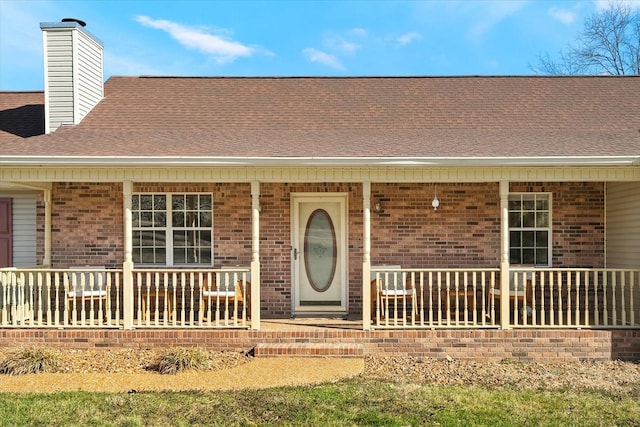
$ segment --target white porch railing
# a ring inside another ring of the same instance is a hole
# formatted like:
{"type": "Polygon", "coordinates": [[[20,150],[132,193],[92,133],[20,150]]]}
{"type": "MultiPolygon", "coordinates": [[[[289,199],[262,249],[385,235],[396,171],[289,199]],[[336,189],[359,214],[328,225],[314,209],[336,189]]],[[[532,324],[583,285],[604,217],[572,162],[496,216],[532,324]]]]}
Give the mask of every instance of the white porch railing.
{"type": "Polygon", "coordinates": [[[134,327],[166,327],[170,326],[209,327],[249,327],[250,301],[249,291],[250,281],[250,272],[248,268],[225,268],[208,270],[186,271],[148,269],[134,269],[134,327]]]}
{"type": "Polygon", "coordinates": [[[499,305],[489,304],[489,290],[497,286],[499,269],[413,269],[383,268],[371,267],[372,277],[371,287],[373,328],[388,328],[409,327],[413,328],[496,327],[494,312],[499,305]]]}
{"type": "MultiPolygon", "coordinates": [[[[640,270],[551,268],[518,268],[510,268],[508,293],[509,311],[503,315],[509,316],[508,327],[551,328],[640,328],[640,270]]],[[[371,298],[372,328],[475,328],[500,327],[501,309],[500,269],[405,269],[397,267],[372,267],[371,298]]]]}
{"type": "Polygon", "coordinates": [[[249,327],[250,301],[249,291],[250,273],[248,268],[230,268],[190,271],[181,270],[135,269],[130,286],[125,286],[126,281],[121,269],[110,269],[102,267],[80,267],[67,269],[27,268],[0,268],[0,327],[51,327],[114,328],[127,327],[124,323],[125,301],[132,301],[133,327],[139,328],[150,327],[249,327]],[[131,298],[124,298],[129,291],[131,298]]]}
{"type": "MultiPolygon", "coordinates": [[[[496,328],[505,323],[501,317],[508,316],[508,327],[521,328],[640,328],[640,270],[512,267],[509,272],[508,297],[501,294],[499,269],[408,269],[388,267],[371,267],[371,310],[374,328],[496,328]],[[501,298],[509,298],[508,312],[500,313],[501,298]]],[[[135,269],[130,280],[125,280],[122,270],[99,267],[81,267],[66,269],[22,268],[0,268],[0,327],[31,327],[148,328],[161,327],[250,328],[250,268],[231,268],[196,270],[158,269],[135,269]],[[124,322],[125,312],[132,312],[132,320],[127,327],[124,322]]]]}
{"type": "Polygon", "coordinates": [[[512,327],[567,327],[578,328],[597,327],[636,328],[640,327],[640,270],[612,269],[512,268],[513,279],[524,291],[523,296],[512,300],[512,327]]]}
{"type": "Polygon", "coordinates": [[[79,269],[47,269],[43,268],[21,269],[0,269],[0,327],[118,327],[122,303],[121,294],[122,288],[121,271],[97,267],[83,267],[79,269]]]}

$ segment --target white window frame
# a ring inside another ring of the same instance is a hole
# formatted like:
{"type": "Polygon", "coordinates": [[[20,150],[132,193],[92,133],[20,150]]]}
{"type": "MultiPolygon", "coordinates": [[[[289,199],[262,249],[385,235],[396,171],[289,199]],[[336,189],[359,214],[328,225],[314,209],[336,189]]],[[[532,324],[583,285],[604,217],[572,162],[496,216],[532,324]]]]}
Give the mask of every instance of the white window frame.
{"type": "MultiPolygon", "coordinates": [[[[547,227],[538,227],[540,226],[527,227],[522,226],[513,228],[509,222],[509,256],[510,263],[517,264],[530,265],[532,264],[525,264],[521,258],[521,263],[514,263],[511,259],[512,244],[511,239],[511,231],[548,231],[547,254],[547,260],[546,264],[538,263],[534,262],[533,266],[540,267],[551,267],[553,255],[552,253],[553,245],[553,222],[552,218],[553,214],[552,192],[511,192],[508,197],[509,207],[509,214],[514,211],[510,208],[510,203],[514,197],[519,197],[522,202],[523,195],[524,196],[534,197],[534,201],[539,198],[547,198],[548,206],[548,223],[547,227]]],[[[533,210],[537,213],[537,208],[533,210]]],[[[522,244],[518,247],[522,248],[522,244]]],[[[509,221],[510,223],[510,214],[509,216],[509,221]]]]}
{"type": "MultiPolygon", "coordinates": [[[[131,226],[134,233],[142,231],[165,231],[165,264],[155,263],[137,263],[136,265],[147,267],[154,267],[163,266],[167,267],[190,268],[197,266],[204,267],[212,267],[214,263],[213,241],[214,225],[214,202],[213,193],[207,192],[136,192],[131,197],[150,196],[164,196],[166,199],[166,210],[164,210],[166,218],[164,227],[153,227],[131,226]],[[202,263],[187,263],[175,264],[174,255],[174,231],[183,229],[199,230],[207,230],[211,232],[211,262],[206,264],[202,263]],[[173,196],[189,196],[191,195],[208,196],[211,198],[211,227],[173,227],[173,196]]],[[[141,211],[139,205],[137,210],[133,210],[134,215],[141,211]]],[[[136,253],[140,247],[134,245],[133,249],[136,253]]]]}

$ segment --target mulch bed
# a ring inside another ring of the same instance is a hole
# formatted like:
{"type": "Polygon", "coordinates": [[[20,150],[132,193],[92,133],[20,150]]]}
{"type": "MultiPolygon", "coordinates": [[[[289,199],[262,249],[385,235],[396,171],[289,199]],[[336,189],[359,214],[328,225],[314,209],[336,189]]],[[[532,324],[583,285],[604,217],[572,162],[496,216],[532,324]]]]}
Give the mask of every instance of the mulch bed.
{"type": "MultiPolygon", "coordinates": [[[[546,363],[512,361],[492,362],[481,362],[469,360],[437,359],[402,356],[366,357],[361,378],[420,384],[479,386],[494,388],[505,387],[539,390],[551,390],[566,389],[600,391],[640,396],[640,363],[615,361],[546,363]]],[[[159,374],[155,371],[157,364],[165,350],[111,349],[107,350],[54,350],[63,362],[57,373],[88,374],[159,374]]],[[[210,352],[213,370],[229,369],[251,362],[254,358],[238,352],[210,352]]],[[[0,353],[0,362],[13,350],[2,349],[0,353]]],[[[283,366],[287,366],[287,358],[282,358],[283,366]]]]}

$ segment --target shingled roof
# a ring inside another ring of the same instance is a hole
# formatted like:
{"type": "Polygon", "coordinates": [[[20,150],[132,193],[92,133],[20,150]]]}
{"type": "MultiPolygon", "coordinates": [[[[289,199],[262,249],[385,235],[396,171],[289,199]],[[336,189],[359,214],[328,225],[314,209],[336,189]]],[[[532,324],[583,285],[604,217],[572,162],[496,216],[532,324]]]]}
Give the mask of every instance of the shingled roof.
{"type": "Polygon", "coordinates": [[[19,138],[26,138],[44,134],[44,93],[41,91],[37,92],[0,92],[0,147],[4,142],[19,138]]]}
{"type": "Polygon", "coordinates": [[[64,126],[51,134],[2,144],[2,154],[16,156],[75,156],[235,158],[483,158],[605,156],[640,156],[640,77],[537,77],[329,77],[265,78],[111,77],[105,85],[105,97],[78,126],[64,126]]]}

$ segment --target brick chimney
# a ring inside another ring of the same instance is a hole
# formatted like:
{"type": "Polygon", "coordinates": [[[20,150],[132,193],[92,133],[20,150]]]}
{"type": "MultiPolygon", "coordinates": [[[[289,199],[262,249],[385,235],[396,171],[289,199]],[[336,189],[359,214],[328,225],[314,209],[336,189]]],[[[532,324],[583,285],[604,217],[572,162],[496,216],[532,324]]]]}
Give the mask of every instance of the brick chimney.
{"type": "Polygon", "coordinates": [[[45,106],[45,133],[54,132],[60,125],[77,125],[103,97],[103,43],[85,30],[86,24],[82,21],[71,18],[65,18],[61,22],[41,23],[40,27],[43,33],[45,106]]]}

